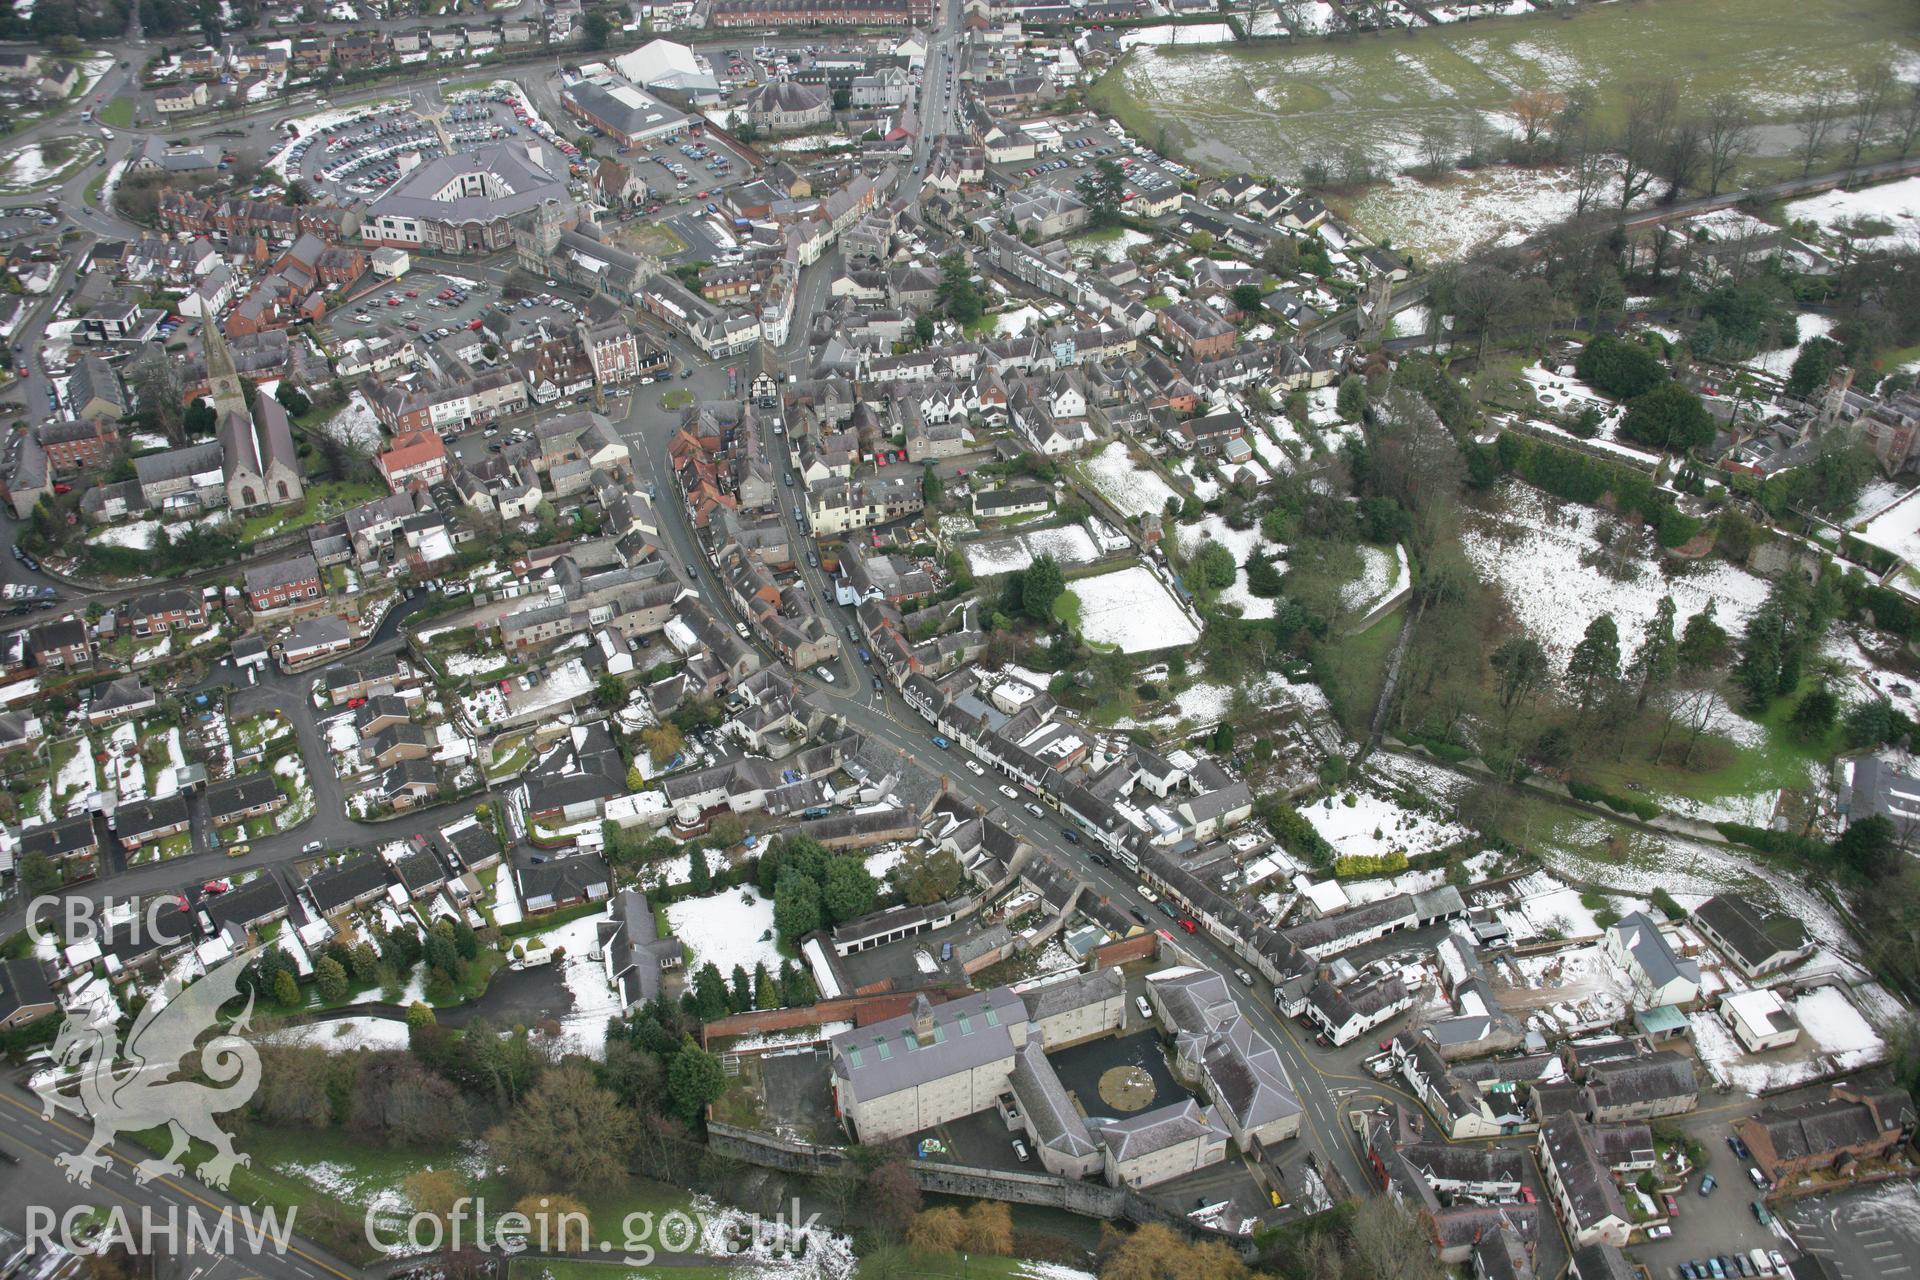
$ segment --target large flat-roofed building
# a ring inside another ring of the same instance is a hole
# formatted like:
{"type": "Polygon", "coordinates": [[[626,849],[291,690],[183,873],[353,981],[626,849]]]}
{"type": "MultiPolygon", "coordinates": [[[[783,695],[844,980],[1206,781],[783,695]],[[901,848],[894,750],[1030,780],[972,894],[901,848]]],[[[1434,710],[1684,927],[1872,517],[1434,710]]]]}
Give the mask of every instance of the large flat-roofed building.
{"type": "Polygon", "coordinates": [[[453,254],[493,253],[514,246],[511,220],[550,200],[567,196],[568,169],[559,154],[533,139],[480,146],[471,152],[445,156],[419,164],[374,200],[361,227],[362,240],[370,244],[399,247],[425,247],[453,254]]]}
{"type": "Polygon", "coordinates": [[[562,104],[570,114],[600,130],[623,145],[631,147],[677,132],[687,126],[688,117],[646,91],[630,85],[607,85],[588,80],[569,86],[562,93],[562,104]]]}

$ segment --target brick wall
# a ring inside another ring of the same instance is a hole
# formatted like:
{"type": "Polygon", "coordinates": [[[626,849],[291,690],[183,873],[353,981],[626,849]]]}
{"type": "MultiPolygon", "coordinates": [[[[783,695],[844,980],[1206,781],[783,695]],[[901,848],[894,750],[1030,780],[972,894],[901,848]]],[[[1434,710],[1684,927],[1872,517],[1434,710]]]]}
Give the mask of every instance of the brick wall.
{"type": "Polygon", "coordinates": [[[1151,957],[1157,954],[1159,934],[1149,928],[1144,934],[1104,945],[1095,949],[1091,954],[1094,969],[1151,957]]]}
{"type": "Polygon", "coordinates": [[[855,996],[822,1001],[810,1006],[741,1012],[705,1024],[704,1034],[709,1042],[717,1038],[787,1030],[833,1021],[851,1021],[857,1026],[863,1026],[908,1012],[916,994],[925,994],[932,1003],[939,1004],[969,993],[971,988],[962,986],[855,996]]]}

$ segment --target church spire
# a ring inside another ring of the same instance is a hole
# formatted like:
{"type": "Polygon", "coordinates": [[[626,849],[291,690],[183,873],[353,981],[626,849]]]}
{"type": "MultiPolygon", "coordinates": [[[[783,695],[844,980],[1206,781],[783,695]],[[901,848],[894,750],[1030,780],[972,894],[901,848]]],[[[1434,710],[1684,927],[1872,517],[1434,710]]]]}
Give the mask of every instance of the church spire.
{"type": "Polygon", "coordinates": [[[246,416],[248,412],[244,389],[216,318],[211,315],[204,315],[202,332],[210,397],[217,418],[223,418],[230,411],[246,416]]]}

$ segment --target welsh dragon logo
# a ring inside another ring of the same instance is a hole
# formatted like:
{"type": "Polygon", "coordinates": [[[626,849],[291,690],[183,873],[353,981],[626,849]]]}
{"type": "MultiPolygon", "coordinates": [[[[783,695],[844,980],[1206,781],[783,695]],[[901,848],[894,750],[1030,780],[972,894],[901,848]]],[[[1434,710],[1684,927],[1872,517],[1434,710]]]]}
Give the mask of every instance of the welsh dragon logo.
{"type": "Polygon", "coordinates": [[[57,1109],[91,1117],[95,1128],[85,1149],[56,1157],[69,1180],[91,1187],[94,1171],[111,1163],[101,1150],[119,1134],[167,1126],[172,1149],[135,1166],[135,1180],[143,1184],[156,1177],[181,1175],[181,1158],[196,1137],[215,1151],[195,1172],[207,1185],[225,1190],[236,1165],[250,1164],[250,1156],[235,1152],[230,1136],[213,1120],[216,1113],[235,1110],[250,1101],[260,1082],[260,1062],[255,1048],[237,1033],[246,1031],[253,1006],[251,990],[236,1022],[198,1048],[200,1079],[172,1079],[203,1034],[215,1027],[221,1007],[238,996],[238,980],[252,953],[243,951],[214,967],[203,978],[182,988],[171,977],[140,1011],[122,1048],[112,1017],[69,1015],[51,1050],[60,1068],[78,1067],[76,1098],[61,1090],[71,1079],[57,1077],[35,1088],[43,1102],[43,1118],[50,1120],[57,1109]]]}

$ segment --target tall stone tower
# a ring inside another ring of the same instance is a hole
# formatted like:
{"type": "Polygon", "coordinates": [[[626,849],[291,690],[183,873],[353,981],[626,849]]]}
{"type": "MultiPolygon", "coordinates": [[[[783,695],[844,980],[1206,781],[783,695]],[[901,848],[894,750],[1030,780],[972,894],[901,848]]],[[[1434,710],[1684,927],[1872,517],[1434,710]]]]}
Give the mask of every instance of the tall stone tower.
{"type": "Polygon", "coordinates": [[[216,318],[206,315],[203,319],[203,340],[211,402],[217,420],[223,420],[230,411],[246,419],[250,415],[244,389],[216,318]]]}

